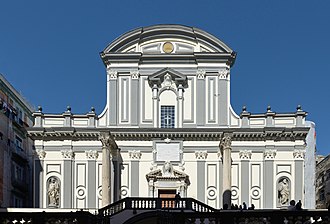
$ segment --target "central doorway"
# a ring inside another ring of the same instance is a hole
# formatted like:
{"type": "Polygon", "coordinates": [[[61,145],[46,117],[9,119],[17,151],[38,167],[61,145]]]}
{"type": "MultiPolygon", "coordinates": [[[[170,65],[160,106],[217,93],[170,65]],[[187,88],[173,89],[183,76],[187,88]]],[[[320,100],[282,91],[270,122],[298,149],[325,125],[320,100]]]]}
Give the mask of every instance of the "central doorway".
{"type": "Polygon", "coordinates": [[[171,200],[171,199],[175,199],[176,191],[175,189],[158,189],[158,198],[161,198],[165,200],[161,200],[161,207],[164,208],[175,208],[175,200],[171,200]]]}

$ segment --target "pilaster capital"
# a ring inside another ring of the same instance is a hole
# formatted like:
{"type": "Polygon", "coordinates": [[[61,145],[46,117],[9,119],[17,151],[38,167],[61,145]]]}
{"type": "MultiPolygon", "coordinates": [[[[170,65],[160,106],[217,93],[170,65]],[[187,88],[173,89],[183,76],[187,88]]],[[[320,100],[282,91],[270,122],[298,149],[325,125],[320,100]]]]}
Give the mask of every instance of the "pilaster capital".
{"type": "Polygon", "coordinates": [[[275,159],[277,150],[275,149],[267,149],[269,150],[265,150],[264,153],[264,159],[266,160],[275,159]]]}
{"type": "Polygon", "coordinates": [[[133,151],[129,151],[129,158],[132,159],[137,160],[141,159],[142,154],[140,150],[131,150],[133,151]]]}
{"type": "Polygon", "coordinates": [[[195,151],[195,153],[196,159],[200,160],[204,160],[207,159],[208,154],[207,151],[195,151]]]}
{"type": "Polygon", "coordinates": [[[36,153],[41,161],[42,160],[45,158],[45,157],[47,153],[46,152],[44,149],[38,149],[36,152],[36,153]]]}
{"type": "Polygon", "coordinates": [[[97,159],[99,155],[97,151],[98,150],[87,150],[86,152],[85,150],[86,158],[92,160],[96,160],[97,159]]]}
{"type": "Polygon", "coordinates": [[[305,150],[301,149],[295,149],[293,152],[293,158],[296,159],[304,159],[305,157],[305,150]]]}
{"type": "Polygon", "coordinates": [[[228,79],[230,73],[228,68],[224,68],[226,69],[222,69],[218,71],[219,80],[220,79],[224,79],[224,80],[228,79]]]}
{"type": "Polygon", "coordinates": [[[137,70],[132,70],[134,71],[130,71],[131,78],[134,79],[138,79],[139,77],[139,71],[137,70]]]}
{"type": "Polygon", "coordinates": [[[199,70],[201,69],[197,70],[196,75],[197,79],[205,79],[205,74],[206,74],[205,70],[199,70]]]}
{"type": "Polygon", "coordinates": [[[75,154],[72,149],[70,150],[61,150],[61,152],[63,159],[72,159],[70,160],[74,159],[75,155],[75,154]]]}
{"type": "Polygon", "coordinates": [[[252,151],[250,150],[242,150],[239,152],[239,156],[241,160],[250,160],[252,155],[252,151]]]}
{"type": "Polygon", "coordinates": [[[108,71],[107,69],[107,73],[108,75],[110,80],[116,80],[118,75],[118,72],[115,70],[109,69],[108,71]]]}

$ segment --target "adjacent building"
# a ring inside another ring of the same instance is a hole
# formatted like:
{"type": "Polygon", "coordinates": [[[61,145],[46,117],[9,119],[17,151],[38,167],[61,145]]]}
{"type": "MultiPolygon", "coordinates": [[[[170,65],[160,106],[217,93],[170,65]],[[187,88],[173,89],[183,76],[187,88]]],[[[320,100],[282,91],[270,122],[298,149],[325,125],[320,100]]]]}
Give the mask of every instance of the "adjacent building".
{"type": "Polygon", "coordinates": [[[33,128],[28,129],[29,136],[35,140],[35,145],[38,156],[34,162],[35,191],[34,206],[45,208],[99,208],[126,197],[173,197],[179,191],[182,197],[192,197],[216,208],[221,208],[225,204],[254,204],[256,208],[277,208],[286,207],[291,199],[309,201],[307,186],[312,183],[305,180],[305,155],[315,155],[307,152],[305,141],[310,129],[310,124],[306,123],[306,112],[299,106],[292,113],[277,113],[268,106],[264,113],[254,114],[248,111],[245,106],[238,115],[231,106],[230,93],[231,70],[236,58],[236,53],[218,38],[198,28],[176,25],[157,25],[148,27],[139,28],[124,34],[107,46],[100,54],[106,70],[107,102],[103,111],[98,115],[93,108],[87,114],[74,114],[69,106],[62,114],[43,114],[41,106],[33,114],[35,121],[33,128]]]}
{"type": "Polygon", "coordinates": [[[327,208],[330,204],[330,155],[329,155],[325,157],[321,156],[320,160],[317,162],[316,167],[316,175],[315,173],[316,179],[316,208],[327,208]]]}
{"type": "Polygon", "coordinates": [[[0,207],[33,207],[32,199],[33,181],[32,175],[33,173],[33,154],[34,150],[33,141],[27,137],[26,127],[33,127],[33,120],[32,113],[34,109],[14,88],[0,73],[0,207]]]}

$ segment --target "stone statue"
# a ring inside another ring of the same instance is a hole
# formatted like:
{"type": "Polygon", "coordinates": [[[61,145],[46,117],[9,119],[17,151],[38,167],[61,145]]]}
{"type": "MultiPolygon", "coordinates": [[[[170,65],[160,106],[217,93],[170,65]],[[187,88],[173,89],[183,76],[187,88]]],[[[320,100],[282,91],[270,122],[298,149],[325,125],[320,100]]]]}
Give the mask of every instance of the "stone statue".
{"type": "Polygon", "coordinates": [[[164,176],[171,176],[172,174],[172,168],[173,170],[171,163],[168,161],[167,160],[164,164],[163,168],[163,172],[164,176]]]}
{"type": "Polygon", "coordinates": [[[47,194],[48,196],[48,206],[51,207],[59,207],[60,191],[60,185],[58,179],[54,177],[51,177],[48,186],[47,194]]]}
{"type": "Polygon", "coordinates": [[[287,178],[284,178],[280,180],[278,186],[278,201],[280,205],[286,205],[288,203],[290,194],[289,183],[289,182],[287,178]]]}

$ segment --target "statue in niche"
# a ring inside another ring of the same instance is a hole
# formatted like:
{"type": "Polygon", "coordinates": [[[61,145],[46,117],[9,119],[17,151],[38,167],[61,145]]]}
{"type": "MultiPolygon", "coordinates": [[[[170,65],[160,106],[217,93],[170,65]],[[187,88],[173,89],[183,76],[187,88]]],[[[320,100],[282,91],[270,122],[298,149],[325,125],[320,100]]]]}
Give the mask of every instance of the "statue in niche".
{"type": "Polygon", "coordinates": [[[171,176],[172,174],[173,169],[172,164],[168,161],[167,160],[164,164],[163,168],[163,172],[164,176],[171,176]]]}
{"type": "Polygon", "coordinates": [[[48,186],[47,194],[48,196],[48,206],[50,207],[54,207],[58,208],[59,207],[60,191],[60,186],[59,181],[56,177],[52,177],[49,179],[48,186]]]}
{"type": "Polygon", "coordinates": [[[278,201],[280,205],[287,205],[287,204],[289,201],[290,194],[289,181],[287,178],[281,178],[278,185],[278,201]]]}

